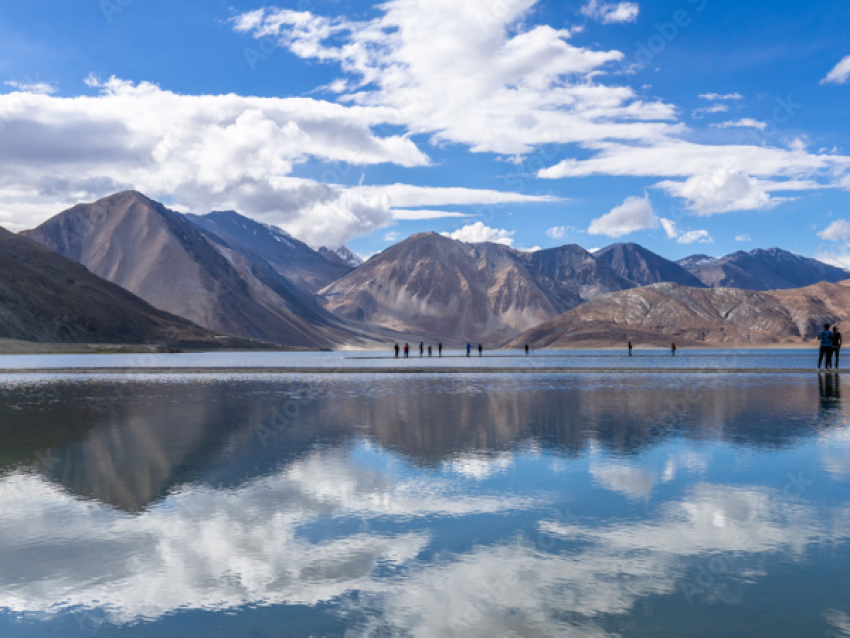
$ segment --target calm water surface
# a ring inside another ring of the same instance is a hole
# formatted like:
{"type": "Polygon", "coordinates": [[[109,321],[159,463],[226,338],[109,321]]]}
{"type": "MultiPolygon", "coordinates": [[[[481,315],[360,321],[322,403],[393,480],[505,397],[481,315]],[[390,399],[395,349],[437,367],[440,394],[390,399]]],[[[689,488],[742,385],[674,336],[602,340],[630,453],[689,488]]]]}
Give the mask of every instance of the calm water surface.
{"type": "Polygon", "coordinates": [[[0,637],[61,636],[845,636],[850,634],[850,426],[840,378],[833,375],[525,375],[471,374],[454,377],[374,375],[183,375],[86,378],[45,374],[3,378],[0,399],[0,637]]]}

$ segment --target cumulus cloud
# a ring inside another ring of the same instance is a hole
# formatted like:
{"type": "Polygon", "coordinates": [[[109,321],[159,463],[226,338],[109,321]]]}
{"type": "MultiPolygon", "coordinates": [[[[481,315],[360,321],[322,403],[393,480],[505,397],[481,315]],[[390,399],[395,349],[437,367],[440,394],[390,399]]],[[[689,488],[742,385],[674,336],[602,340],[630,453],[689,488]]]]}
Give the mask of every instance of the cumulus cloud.
{"type": "Polygon", "coordinates": [[[826,84],[830,83],[837,84],[845,84],[850,78],[850,54],[839,62],[821,82],[821,84],[826,84]]]}
{"type": "Polygon", "coordinates": [[[843,241],[845,242],[850,241],[850,222],[842,218],[831,223],[825,230],[818,233],[818,237],[827,241],[836,242],[843,241]]]}
{"type": "Polygon", "coordinates": [[[583,15],[606,24],[618,23],[635,22],[639,14],[639,4],[632,2],[623,2],[613,3],[602,0],[590,0],[587,4],[582,7],[581,12],[583,15]]]}
{"type": "Polygon", "coordinates": [[[489,0],[467,0],[461,4],[446,2],[426,3],[392,0],[380,5],[380,16],[368,21],[334,19],[283,9],[262,9],[239,16],[234,22],[235,30],[255,36],[276,38],[279,44],[300,57],[339,65],[349,80],[350,90],[339,97],[343,102],[389,110],[413,132],[431,134],[435,142],[446,141],[465,145],[475,152],[492,152],[504,156],[526,155],[541,144],[574,143],[609,138],[649,141],[677,128],[675,108],[658,101],[644,101],[629,87],[604,85],[598,79],[608,66],[624,59],[620,51],[602,51],[571,45],[572,32],[546,25],[529,25],[527,19],[538,0],[506,0],[495,5],[489,0]]]}
{"type": "Polygon", "coordinates": [[[514,241],[513,237],[516,231],[511,231],[491,228],[480,222],[466,226],[452,233],[441,233],[445,236],[460,241],[473,244],[489,242],[512,246],[514,241]]]}
{"type": "Polygon", "coordinates": [[[786,200],[772,197],[767,191],[767,187],[756,179],[735,170],[719,169],[709,174],[697,175],[683,183],[673,182],[663,182],[660,186],[672,194],[687,199],[688,207],[699,215],[709,215],[741,210],[763,210],[772,208],[786,200]]]}
{"type": "Polygon", "coordinates": [[[352,165],[393,164],[404,167],[427,166],[431,161],[406,135],[376,133],[384,123],[396,122],[396,116],[387,109],[355,107],[302,98],[257,98],[232,95],[191,96],[174,93],[149,83],[136,84],[112,78],[104,82],[91,76],[86,83],[99,92],[94,96],[62,98],[31,90],[0,95],[0,120],[4,124],[0,149],[0,210],[5,225],[14,230],[32,227],[79,201],[89,201],[119,190],[134,188],[154,198],[167,199],[175,209],[196,212],[233,209],[264,222],[275,224],[312,245],[338,245],[392,223],[394,199],[402,206],[487,205],[556,199],[470,189],[436,189],[398,185],[361,190],[339,186],[350,175],[352,165]],[[312,159],[327,164],[321,182],[291,177],[296,166],[312,159]]]}
{"type": "Polygon", "coordinates": [[[676,243],[688,245],[696,243],[705,244],[714,244],[714,241],[707,230],[695,230],[686,232],[679,236],[676,243]]]}
{"type": "Polygon", "coordinates": [[[768,124],[754,119],[747,118],[737,121],[729,121],[721,123],[716,123],[712,124],[713,127],[726,129],[731,128],[752,128],[760,130],[764,130],[768,128],[768,124]]]}
{"type": "Polygon", "coordinates": [[[706,230],[693,230],[685,232],[681,232],[678,228],[676,223],[669,219],[659,218],[658,220],[669,239],[675,239],[680,244],[691,244],[695,243],[708,244],[714,243],[714,240],[706,230]]]}
{"type": "Polygon", "coordinates": [[[642,230],[652,229],[658,226],[659,221],[655,214],[648,196],[643,197],[630,197],[622,204],[603,216],[592,221],[588,230],[590,235],[602,235],[617,238],[642,230]]]}
{"type": "Polygon", "coordinates": [[[566,237],[569,233],[575,230],[573,227],[563,226],[559,226],[548,229],[545,234],[552,239],[562,239],[566,237]]]}
{"type": "Polygon", "coordinates": [[[738,242],[751,242],[753,241],[752,237],[748,234],[743,234],[736,236],[735,241],[738,242]]]}

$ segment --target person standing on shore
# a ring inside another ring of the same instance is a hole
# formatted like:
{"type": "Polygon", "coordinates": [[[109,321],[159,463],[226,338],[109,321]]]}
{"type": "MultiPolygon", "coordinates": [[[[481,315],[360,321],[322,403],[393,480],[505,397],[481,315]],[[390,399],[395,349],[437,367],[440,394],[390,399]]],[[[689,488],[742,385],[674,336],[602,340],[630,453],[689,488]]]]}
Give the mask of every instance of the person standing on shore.
{"type": "Polygon", "coordinates": [[[432,356],[433,350],[432,352],[432,347],[430,344],[428,347],[428,354],[430,359],[432,356]]]}
{"type": "Polygon", "coordinates": [[[408,358],[409,356],[409,345],[407,342],[404,347],[404,358],[408,358]]]}
{"type": "Polygon", "coordinates": [[[526,344],[525,347],[525,352],[526,356],[529,356],[530,349],[529,344],[526,344]]]}
{"type": "Polygon", "coordinates": [[[481,344],[479,344],[478,348],[479,356],[482,357],[483,355],[483,345],[481,344]]]}
{"type": "Polygon", "coordinates": [[[676,356],[677,348],[676,344],[672,342],[671,347],[671,352],[673,357],[675,357],[676,356]]]}
{"type": "Polygon", "coordinates": [[[440,359],[442,357],[443,345],[444,344],[440,343],[438,345],[438,351],[440,359]]]}
{"type": "Polygon", "coordinates": [[[396,343],[394,347],[395,357],[397,360],[399,357],[400,348],[398,343],[396,343]]]}
{"type": "Polygon", "coordinates": [[[420,357],[421,359],[424,355],[425,345],[424,347],[424,342],[421,342],[420,345],[420,357]]]}
{"type": "Polygon", "coordinates": [[[471,355],[471,351],[472,347],[470,343],[467,343],[466,348],[466,353],[467,357],[470,357],[471,355]]]}
{"type": "Polygon", "coordinates": [[[629,342],[628,345],[628,353],[629,357],[632,357],[633,355],[633,346],[632,342],[629,342]]]}
{"type": "Polygon", "coordinates": [[[832,345],[834,357],[834,366],[837,370],[840,366],[840,352],[842,344],[842,337],[837,325],[833,327],[832,341],[832,345]]]}
{"type": "Polygon", "coordinates": [[[832,353],[833,339],[829,324],[824,324],[824,329],[819,333],[818,337],[820,344],[818,364],[818,369],[820,370],[825,362],[826,369],[830,369],[832,366],[832,353]]]}

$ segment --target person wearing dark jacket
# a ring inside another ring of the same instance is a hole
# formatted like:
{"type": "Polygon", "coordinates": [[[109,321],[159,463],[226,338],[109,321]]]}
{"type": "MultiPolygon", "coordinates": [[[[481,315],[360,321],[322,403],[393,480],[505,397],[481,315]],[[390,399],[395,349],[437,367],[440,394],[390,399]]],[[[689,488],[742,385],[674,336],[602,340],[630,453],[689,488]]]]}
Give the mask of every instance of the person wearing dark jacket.
{"type": "Polygon", "coordinates": [[[840,358],[840,352],[842,344],[842,336],[839,330],[837,325],[833,327],[832,340],[832,344],[834,359],[834,366],[837,370],[839,368],[840,358]]]}
{"type": "Polygon", "coordinates": [[[832,366],[832,353],[833,339],[829,324],[825,324],[823,330],[819,333],[818,337],[820,345],[818,364],[818,369],[821,369],[825,361],[826,369],[830,369],[832,366]]]}
{"type": "Polygon", "coordinates": [[[396,343],[394,347],[395,357],[396,359],[399,358],[400,347],[398,343],[396,343]]]}

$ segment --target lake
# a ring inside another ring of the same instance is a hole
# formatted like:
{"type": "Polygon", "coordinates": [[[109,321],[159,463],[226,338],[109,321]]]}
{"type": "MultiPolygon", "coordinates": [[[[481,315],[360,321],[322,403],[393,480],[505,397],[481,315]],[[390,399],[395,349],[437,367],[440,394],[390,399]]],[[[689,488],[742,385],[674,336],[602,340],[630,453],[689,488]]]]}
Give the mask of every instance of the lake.
{"type": "MultiPolygon", "coordinates": [[[[275,365],[370,365],[360,353],[277,355],[189,355],[130,357],[151,367],[176,367],[168,374],[93,375],[43,372],[0,376],[0,635],[6,637],[65,636],[687,636],[848,636],[850,631],[850,425],[840,375],[793,374],[497,374],[471,370],[463,374],[184,374],[179,369],[273,360],[275,365]]],[[[684,353],[674,365],[732,367],[811,367],[810,353],[684,353]]],[[[8,357],[0,367],[121,367],[126,356],[98,357],[8,357]]],[[[554,353],[559,366],[633,365],[612,353],[554,353]]],[[[658,353],[658,367],[672,365],[658,353]]]]}

